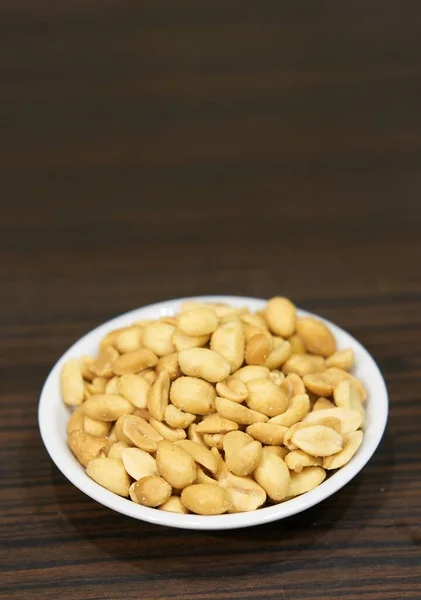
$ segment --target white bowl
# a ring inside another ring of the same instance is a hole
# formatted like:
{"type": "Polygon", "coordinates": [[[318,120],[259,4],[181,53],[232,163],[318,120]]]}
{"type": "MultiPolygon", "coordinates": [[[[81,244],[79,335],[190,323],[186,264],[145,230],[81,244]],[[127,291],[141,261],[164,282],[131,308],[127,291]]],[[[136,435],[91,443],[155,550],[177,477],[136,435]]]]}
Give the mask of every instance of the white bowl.
{"type": "MultiPolygon", "coordinates": [[[[134,321],[149,318],[154,319],[177,312],[181,303],[187,298],[161,302],[126,313],[100,326],[86,335],[74,344],[60,359],[49,374],[42,391],[39,407],[39,425],[42,438],[48,452],[56,465],[68,480],[83,492],[100,503],[116,511],[134,518],[161,525],[186,529],[213,530],[231,529],[258,525],[285,518],[307,509],[327,498],[348,483],[364,466],[372,456],[382,437],[388,416],[388,397],[384,380],[374,360],[364,347],[345,331],[324,319],[317,317],[328,325],[335,336],[339,348],[351,347],[354,351],[356,360],[355,375],[363,381],[368,391],[366,410],[366,423],[364,439],[357,453],[348,464],[328,477],[320,486],[313,490],[288,501],[252,512],[211,516],[186,515],[167,512],[138,505],[105,489],[88,477],[84,469],[70,452],[66,442],[66,425],[71,411],[63,404],[60,393],[60,373],[63,363],[70,358],[85,355],[94,355],[101,339],[108,331],[129,325],[134,321]]],[[[263,309],[265,300],[253,298],[230,296],[207,296],[188,299],[209,302],[223,302],[235,307],[246,306],[253,311],[263,309]]],[[[299,316],[315,316],[304,311],[298,310],[299,316]]]]}

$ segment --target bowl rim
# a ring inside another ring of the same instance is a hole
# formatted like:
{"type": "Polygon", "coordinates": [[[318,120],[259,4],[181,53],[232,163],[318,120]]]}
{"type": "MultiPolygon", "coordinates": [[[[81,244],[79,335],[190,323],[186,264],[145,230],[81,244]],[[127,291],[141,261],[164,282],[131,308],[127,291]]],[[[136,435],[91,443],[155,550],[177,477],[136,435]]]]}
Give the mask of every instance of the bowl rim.
{"type": "Polygon", "coordinates": [[[247,306],[253,310],[260,310],[268,300],[253,297],[218,295],[206,295],[171,299],[140,307],[120,315],[98,326],[84,335],[67,349],[52,368],[42,388],[38,410],[38,421],[41,437],[48,453],[57,467],[72,484],[88,496],[107,507],[122,514],[151,523],[184,529],[217,530],[241,528],[264,524],[291,516],[309,508],[329,497],[344,486],[363,468],[373,455],[382,438],[388,418],[388,395],[385,382],[377,364],[365,347],[346,331],[319,315],[297,308],[298,317],[308,316],[316,318],[328,325],[335,336],[346,337],[351,346],[363,357],[365,368],[370,370],[370,385],[376,388],[376,422],[363,450],[362,446],[349,463],[331,475],[318,487],[302,495],[275,505],[249,512],[207,516],[172,513],[142,506],[109,491],[90,479],[71,453],[54,424],[54,413],[51,409],[57,401],[64,408],[60,395],[57,391],[61,366],[67,359],[83,354],[78,348],[93,339],[97,347],[100,339],[110,330],[147,317],[147,313],[158,313],[162,316],[173,314],[184,301],[213,302],[221,302],[234,306],[247,306]]]}

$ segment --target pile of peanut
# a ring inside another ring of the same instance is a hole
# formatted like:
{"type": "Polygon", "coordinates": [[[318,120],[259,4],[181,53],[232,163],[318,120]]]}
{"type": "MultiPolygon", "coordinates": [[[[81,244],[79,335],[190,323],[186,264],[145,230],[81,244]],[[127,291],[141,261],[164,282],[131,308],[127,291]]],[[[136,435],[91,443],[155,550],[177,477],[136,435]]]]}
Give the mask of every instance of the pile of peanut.
{"type": "Polygon", "coordinates": [[[183,303],[179,314],[154,321],[145,320],[107,334],[100,344],[98,356],[69,360],[63,367],[61,377],[62,396],[66,405],[76,407],[68,422],[68,445],[89,476],[103,487],[136,503],[172,512],[206,515],[250,511],[295,497],[321,485],[329,470],[341,468],[353,457],[362,442],[366,391],[362,383],[350,373],[354,363],[353,350],[337,350],[335,338],[325,324],[313,318],[297,318],[295,307],[287,298],[276,297],[269,300],[264,310],[252,315],[247,308],[235,308],[222,304],[183,303]]]}

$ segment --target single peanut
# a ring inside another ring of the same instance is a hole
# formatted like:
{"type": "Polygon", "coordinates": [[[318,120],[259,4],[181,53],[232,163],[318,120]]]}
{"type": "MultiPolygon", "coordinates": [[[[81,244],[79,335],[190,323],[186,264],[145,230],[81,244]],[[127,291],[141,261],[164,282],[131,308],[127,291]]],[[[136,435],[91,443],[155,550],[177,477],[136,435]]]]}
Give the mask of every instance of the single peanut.
{"type": "Polygon", "coordinates": [[[310,402],[307,394],[299,394],[291,398],[287,409],[284,413],[274,417],[270,421],[270,423],[287,427],[290,427],[303,419],[310,409],[310,402]]]}
{"type": "Polygon", "coordinates": [[[265,319],[272,333],[282,337],[289,337],[295,332],[296,322],[296,310],[294,305],[287,298],[279,297],[274,297],[267,302],[265,313],[265,319]]]}
{"type": "Polygon", "coordinates": [[[131,414],[135,407],[125,397],[118,395],[110,395],[104,394],[102,395],[97,395],[87,399],[83,406],[85,414],[90,418],[102,421],[115,421],[120,417],[127,414],[131,414]]]}
{"type": "Polygon", "coordinates": [[[217,329],[219,322],[218,316],[213,308],[202,306],[204,307],[195,308],[181,313],[178,322],[178,328],[185,334],[191,336],[199,336],[213,333],[217,329]]]}
{"type": "Polygon", "coordinates": [[[187,335],[177,328],[174,332],[171,340],[176,350],[179,351],[192,348],[201,347],[205,346],[209,342],[210,336],[209,334],[204,335],[200,336],[191,336],[187,335]]]}
{"type": "Polygon", "coordinates": [[[264,444],[273,445],[278,445],[282,444],[284,436],[287,430],[287,427],[268,422],[269,423],[257,423],[250,425],[246,428],[246,432],[254,439],[264,444]]]}
{"type": "Polygon", "coordinates": [[[101,486],[118,495],[125,497],[129,496],[130,478],[125,469],[121,460],[112,458],[100,458],[102,457],[91,460],[86,467],[86,474],[101,486]]]}
{"type": "Polygon", "coordinates": [[[142,328],[138,326],[132,326],[126,328],[121,331],[114,341],[114,345],[118,352],[123,354],[124,353],[130,352],[138,350],[141,346],[142,336],[142,328]]]}
{"type": "Polygon", "coordinates": [[[232,321],[219,325],[212,335],[210,344],[210,348],[226,359],[230,365],[230,373],[237,371],[241,366],[244,360],[245,342],[244,332],[241,323],[232,321]]]}
{"type": "Polygon", "coordinates": [[[181,514],[188,514],[188,510],[183,504],[179,496],[172,496],[165,502],[159,506],[159,509],[164,511],[181,514]]]}
{"type": "Polygon", "coordinates": [[[223,417],[242,425],[247,425],[258,422],[264,422],[268,421],[268,417],[259,412],[253,410],[224,398],[217,397],[215,401],[216,411],[223,417]]]}
{"type": "Polygon", "coordinates": [[[348,348],[337,351],[330,355],[326,360],[326,367],[334,367],[342,369],[348,372],[354,365],[354,353],[352,349],[348,348]]]}
{"type": "Polygon", "coordinates": [[[228,469],[235,474],[239,476],[247,476],[255,470],[262,460],[262,446],[260,442],[256,441],[249,435],[240,431],[235,431],[225,434],[223,441],[223,447],[225,455],[225,459],[228,469]]]}
{"type": "Polygon", "coordinates": [[[304,450],[297,449],[289,452],[285,457],[285,462],[290,470],[300,473],[304,467],[313,466],[322,466],[324,460],[320,457],[313,456],[303,451],[304,450]]]}
{"type": "Polygon", "coordinates": [[[276,341],[274,337],[274,343],[273,348],[266,359],[265,366],[272,370],[273,369],[277,369],[281,367],[291,355],[291,346],[290,342],[286,340],[276,341]]]}
{"type": "Polygon", "coordinates": [[[172,382],[170,390],[170,400],[176,407],[186,412],[198,415],[206,415],[215,411],[215,404],[216,392],[214,387],[208,382],[196,377],[181,377],[172,382]]]}
{"type": "Polygon", "coordinates": [[[95,437],[81,430],[73,430],[68,435],[68,446],[79,462],[82,466],[86,467],[91,460],[100,456],[106,456],[109,448],[109,443],[105,437],[99,438],[100,437],[95,437]]]}
{"type": "Polygon", "coordinates": [[[336,407],[331,409],[326,409],[308,413],[303,420],[305,422],[320,422],[320,419],[327,417],[334,417],[340,420],[341,424],[341,435],[347,435],[359,429],[362,424],[363,416],[358,410],[336,407]]]}
{"type": "Polygon", "coordinates": [[[219,480],[219,485],[226,490],[229,500],[231,506],[228,512],[244,512],[256,510],[266,502],[266,493],[264,489],[250,477],[239,477],[229,472],[219,480]]]}
{"type": "Polygon", "coordinates": [[[241,380],[234,377],[235,376],[231,376],[226,379],[216,384],[216,390],[218,395],[233,401],[240,403],[247,398],[248,390],[245,384],[241,380]]]}
{"type": "Polygon", "coordinates": [[[363,438],[363,431],[354,431],[344,437],[344,445],[342,450],[335,455],[324,458],[323,463],[323,467],[328,470],[340,468],[349,462],[356,453],[362,442],[363,438]]]}
{"type": "Polygon", "coordinates": [[[201,465],[213,473],[216,473],[217,469],[217,462],[214,455],[200,444],[192,441],[185,439],[174,443],[179,447],[189,454],[193,458],[195,462],[201,465]]]}
{"type": "Polygon", "coordinates": [[[168,501],[171,496],[171,486],[162,477],[156,476],[146,476],[137,481],[134,486],[134,493],[139,503],[145,506],[152,507],[158,507],[168,501]]]}
{"type": "Polygon", "coordinates": [[[138,480],[147,476],[157,475],[156,461],[150,454],[138,448],[129,448],[131,447],[121,449],[120,453],[123,464],[126,471],[133,479],[138,480]]]}
{"type": "Polygon", "coordinates": [[[63,365],[61,373],[61,393],[65,404],[69,406],[76,406],[82,404],[85,396],[84,383],[82,375],[82,362],[78,359],[70,359],[63,365]]]}
{"type": "Polygon", "coordinates": [[[148,393],[148,410],[153,418],[159,421],[163,421],[164,419],[166,407],[168,406],[169,400],[170,379],[169,375],[166,371],[162,371],[155,382],[151,386],[148,393]]]}
{"type": "Polygon", "coordinates": [[[274,383],[268,378],[251,380],[246,384],[248,391],[248,395],[246,400],[247,406],[251,409],[259,412],[269,417],[273,417],[282,414],[287,410],[288,404],[288,400],[282,389],[274,383]]]}
{"type": "Polygon", "coordinates": [[[336,342],[333,335],[324,323],[313,318],[306,318],[298,319],[296,324],[297,332],[303,341],[307,351],[313,354],[325,357],[328,357],[336,351],[336,342]]]}
{"type": "Polygon", "coordinates": [[[313,426],[297,430],[291,438],[292,443],[305,452],[313,456],[330,456],[341,451],[343,446],[343,440],[341,434],[329,427],[317,424],[313,426]]]}
{"type": "Polygon", "coordinates": [[[283,365],[282,369],[285,374],[295,373],[301,377],[313,373],[319,373],[325,369],[325,362],[322,357],[308,354],[292,354],[283,365]]]}
{"type": "Polygon", "coordinates": [[[159,421],[152,417],[150,417],[149,422],[156,431],[165,439],[169,441],[174,442],[185,439],[186,437],[186,433],[184,429],[178,428],[173,428],[169,426],[163,422],[159,421]]]}
{"type": "Polygon", "coordinates": [[[335,406],[332,402],[327,399],[323,397],[319,397],[314,404],[312,409],[313,411],[317,411],[327,409],[334,408],[335,406]]]}
{"type": "Polygon", "coordinates": [[[178,361],[178,352],[174,352],[161,357],[160,357],[157,363],[156,368],[156,372],[158,375],[164,370],[168,372],[171,381],[175,380],[182,375],[182,373],[178,361]]]}
{"type": "Polygon", "coordinates": [[[287,494],[287,498],[291,498],[300,495],[317,487],[323,482],[326,477],[326,472],[322,467],[315,466],[304,467],[300,473],[291,472],[290,477],[290,482],[287,494]]]}
{"type": "Polygon", "coordinates": [[[272,336],[267,332],[260,332],[257,334],[252,336],[247,342],[245,349],[245,362],[249,365],[265,365],[266,362],[273,348],[273,343],[272,336]]]}
{"type": "Polygon", "coordinates": [[[169,404],[166,408],[164,417],[166,422],[170,427],[177,428],[187,429],[188,426],[195,421],[196,415],[182,411],[173,404],[169,404]]]}
{"type": "Polygon", "coordinates": [[[175,352],[175,348],[172,341],[172,337],[176,329],[173,325],[162,322],[153,322],[144,327],[142,338],[142,343],[144,347],[150,349],[156,355],[159,357],[175,352]]]}
{"type": "Polygon", "coordinates": [[[225,434],[223,433],[218,433],[212,434],[206,433],[204,434],[203,435],[203,439],[206,445],[210,448],[216,448],[219,450],[223,450],[223,441],[225,434]]]}
{"type": "Polygon", "coordinates": [[[225,489],[221,488],[216,484],[211,484],[201,483],[186,487],[181,494],[181,500],[188,510],[199,515],[217,515],[225,513],[230,507],[229,497],[225,489]]]}
{"type": "Polygon", "coordinates": [[[119,357],[119,353],[115,348],[111,346],[107,346],[101,350],[97,358],[90,368],[92,373],[99,377],[104,377],[109,378],[113,376],[113,367],[115,362],[119,357]]]}
{"type": "Polygon", "coordinates": [[[181,448],[168,441],[164,440],[158,443],[156,458],[157,469],[160,474],[174,489],[182,489],[190,485],[195,481],[196,475],[196,467],[195,462],[191,455],[181,448]]]}
{"type": "Polygon", "coordinates": [[[299,335],[298,334],[294,334],[294,335],[290,337],[288,341],[290,342],[291,346],[291,354],[305,354],[306,352],[306,348],[303,341],[299,335]]]}
{"type": "Polygon", "coordinates": [[[111,428],[111,422],[100,421],[89,417],[85,415],[83,423],[83,430],[87,433],[95,437],[105,437],[108,435],[111,428]]]}
{"type": "Polygon", "coordinates": [[[182,372],[186,375],[194,377],[199,377],[209,382],[214,383],[224,380],[229,375],[231,368],[229,362],[215,351],[203,348],[194,348],[180,351],[178,355],[178,361],[182,372]]]}
{"type": "Polygon", "coordinates": [[[278,502],[284,499],[287,495],[290,482],[290,474],[287,466],[284,461],[280,457],[264,448],[261,462],[254,472],[254,477],[256,481],[265,491],[272,500],[278,502]]]}
{"type": "Polygon", "coordinates": [[[237,430],[238,426],[237,422],[224,418],[217,413],[215,413],[204,418],[201,422],[197,424],[196,429],[198,433],[216,434],[217,433],[226,433],[230,431],[237,430]]]}
{"type": "Polygon", "coordinates": [[[148,394],[150,387],[150,385],[142,376],[134,374],[125,374],[118,379],[117,384],[118,393],[138,408],[146,408],[148,403],[148,394]]]}
{"type": "Polygon", "coordinates": [[[269,370],[267,367],[254,365],[247,366],[243,367],[233,374],[233,377],[241,380],[245,384],[250,381],[254,379],[260,379],[265,377],[269,377],[269,370]]]}
{"type": "Polygon", "coordinates": [[[156,354],[147,348],[142,348],[136,351],[127,353],[120,356],[116,359],[112,366],[114,374],[121,375],[132,373],[138,373],[143,369],[155,366],[158,360],[156,354]]]}

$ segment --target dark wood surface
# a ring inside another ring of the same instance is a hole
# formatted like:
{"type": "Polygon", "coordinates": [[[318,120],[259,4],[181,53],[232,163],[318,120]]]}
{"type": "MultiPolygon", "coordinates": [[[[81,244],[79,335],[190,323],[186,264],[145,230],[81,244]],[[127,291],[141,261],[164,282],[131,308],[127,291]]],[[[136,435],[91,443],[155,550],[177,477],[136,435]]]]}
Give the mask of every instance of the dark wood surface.
{"type": "Polygon", "coordinates": [[[421,599],[421,358],[421,2],[242,1],[206,2],[156,0],[137,2],[85,0],[3,0],[0,6],[0,178],[1,484],[1,599],[244,600],[377,599],[421,599]],[[307,512],[269,526],[222,533],[185,532],[152,526],[114,513],[84,496],[56,470],[42,445],[37,426],[37,406],[41,385],[55,361],[81,334],[118,313],[162,299],[203,293],[225,293],[266,297],[279,293],[349,329],[377,359],[387,381],[391,404],[389,425],[379,449],[365,469],[340,492],[307,512]]]}

